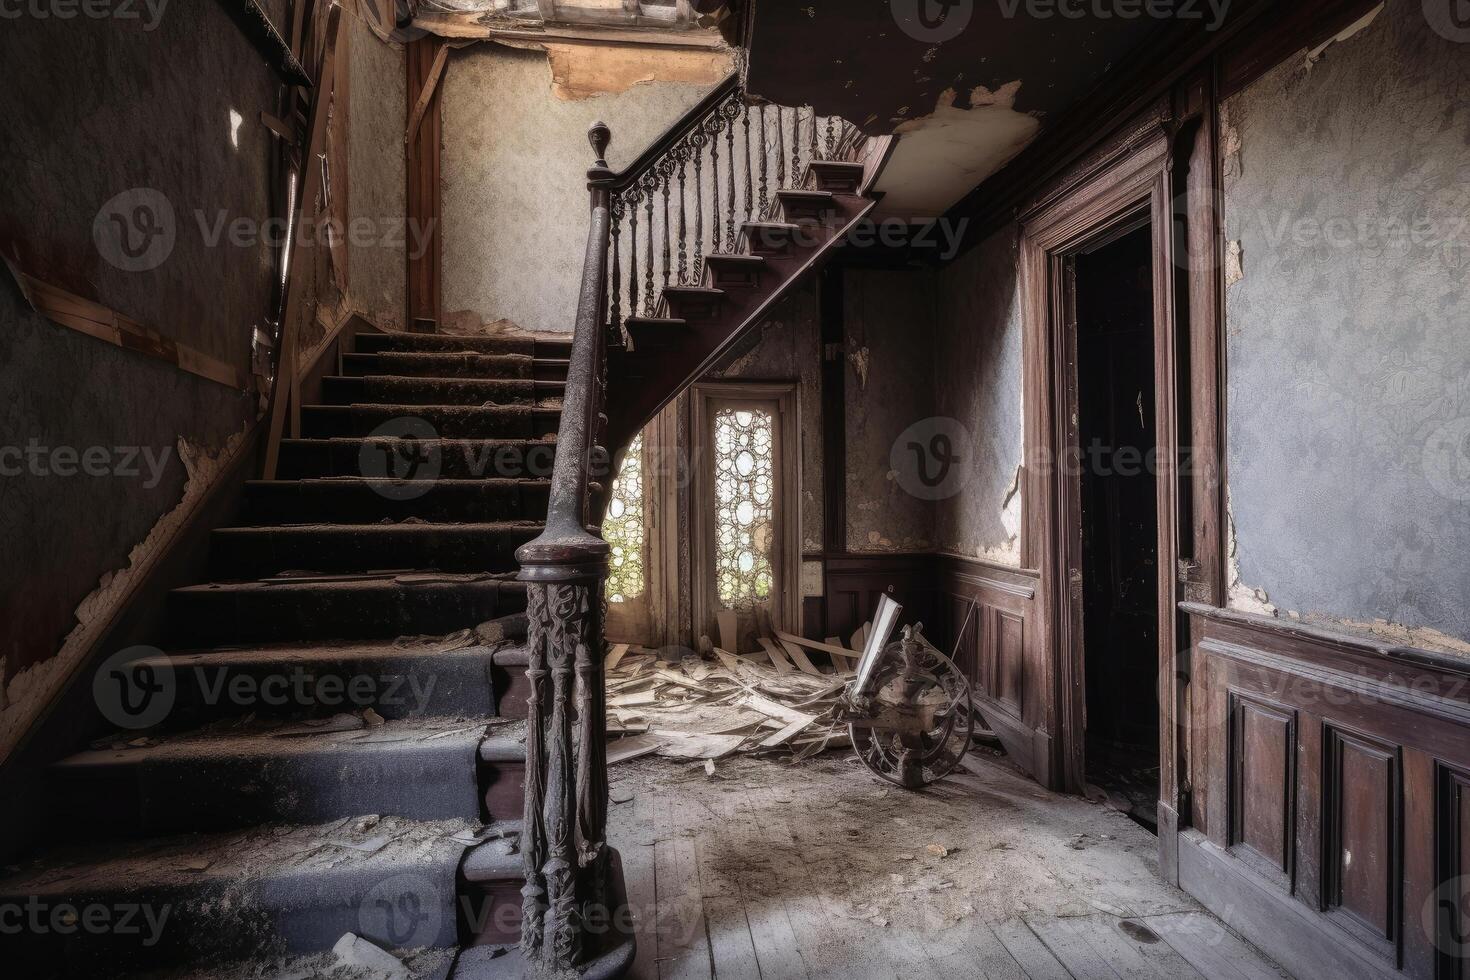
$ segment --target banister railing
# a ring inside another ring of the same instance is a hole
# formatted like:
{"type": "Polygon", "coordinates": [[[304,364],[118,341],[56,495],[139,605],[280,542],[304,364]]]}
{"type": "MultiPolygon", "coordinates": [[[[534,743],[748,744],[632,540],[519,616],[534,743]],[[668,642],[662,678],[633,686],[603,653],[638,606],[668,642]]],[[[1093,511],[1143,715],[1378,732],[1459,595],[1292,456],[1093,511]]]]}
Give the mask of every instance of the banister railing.
{"type": "Polygon", "coordinates": [[[607,571],[608,544],[587,530],[591,466],[599,433],[606,366],[606,336],[602,315],[612,173],[604,160],[611,132],[599,122],[588,133],[597,158],[588,176],[591,199],[591,218],[551,484],[547,522],[541,535],[516,551],[527,591],[529,688],[526,747],[526,783],[521,844],[524,869],[522,947],[528,959],[554,973],[574,967],[584,956],[584,923],[591,909],[607,907],[609,863],[605,834],[607,799],[605,712],[603,682],[603,580],[607,571]]]}
{"type": "Polygon", "coordinates": [[[861,137],[848,123],[803,110],[752,103],[733,74],[681,117],[627,168],[615,174],[605,161],[611,131],[600,121],[588,132],[597,160],[588,173],[591,216],[551,484],[547,521],[542,534],[516,551],[527,592],[528,626],[526,780],[521,847],[524,870],[522,948],[528,960],[546,974],[564,974],[598,953],[584,924],[594,914],[607,923],[612,858],[606,840],[607,783],[602,600],[610,546],[593,532],[604,493],[593,495],[592,475],[609,457],[598,441],[605,437],[608,346],[625,344],[624,316],[652,316],[663,287],[702,282],[704,256],[738,251],[743,222],[764,220],[776,211],[778,192],[800,188],[806,162],[850,158],[861,137]]]}
{"type": "Polygon", "coordinates": [[[663,288],[700,284],[706,255],[737,253],[741,246],[741,229],[746,222],[768,220],[775,211],[778,191],[800,189],[807,165],[815,161],[851,160],[861,132],[840,117],[822,116],[810,108],[777,106],[747,98],[737,74],[732,74],[680,118],[629,166],[617,174],[612,184],[610,244],[607,305],[609,326],[617,339],[625,318],[656,317],[663,288]]]}

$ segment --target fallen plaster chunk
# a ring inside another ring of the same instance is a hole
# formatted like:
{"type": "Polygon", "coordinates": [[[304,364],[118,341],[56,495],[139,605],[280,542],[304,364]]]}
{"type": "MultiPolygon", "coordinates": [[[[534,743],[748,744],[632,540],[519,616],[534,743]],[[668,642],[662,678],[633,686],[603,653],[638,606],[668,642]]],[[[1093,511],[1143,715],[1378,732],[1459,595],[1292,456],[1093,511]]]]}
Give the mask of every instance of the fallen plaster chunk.
{"type": "Polygon", "coordinates": [[[347,933],[342,936],[332,949],[339,967],[353,971],[365,971],[369,976],[386,980],[409,980],[410,974],[406,965],[396,957],[368,941],[352,933],[347,933]]]}

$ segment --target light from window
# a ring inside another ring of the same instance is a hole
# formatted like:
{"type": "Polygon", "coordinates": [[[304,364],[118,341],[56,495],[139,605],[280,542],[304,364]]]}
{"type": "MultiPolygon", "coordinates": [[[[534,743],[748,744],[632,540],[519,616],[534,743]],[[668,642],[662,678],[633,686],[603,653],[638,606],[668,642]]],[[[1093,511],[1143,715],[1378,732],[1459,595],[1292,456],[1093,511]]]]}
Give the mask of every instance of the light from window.
{"type": "Polygon", "coordinates": [[[774,419],[770,412],[745,408],[718,410],[714,416],[715,474],[716,582],[718,598],[725,608],[744,608],[766,601],[771,596],[774,578],[770,558],[774,532],[774,419]]]}
{"type": "Polygon", "coordinates": [[[603,527],[603,536],[611,548],[609,573],[606,584],[606,595],[610,603],[625,603],[642,595],[645,587],[644,566],[645,535],[643,490],[642,437],[640,433],[629,447],[617,476],[614,481],[603,527]]]}

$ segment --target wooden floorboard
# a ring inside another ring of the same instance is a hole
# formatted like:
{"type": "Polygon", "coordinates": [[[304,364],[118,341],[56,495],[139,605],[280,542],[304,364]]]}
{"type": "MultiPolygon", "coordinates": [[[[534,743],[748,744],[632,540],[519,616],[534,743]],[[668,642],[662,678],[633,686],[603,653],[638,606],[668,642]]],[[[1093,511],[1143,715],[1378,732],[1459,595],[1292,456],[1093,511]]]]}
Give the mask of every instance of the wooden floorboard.
{"type": "Polygon", "coordinates": [[[1103,808],[1041,790],[1006,770],[950,782],[918,795],[879,786],[860,768],[831,755],[796,767],[770,760],[721,759],[711,777],[700,764],[647,758],[615,766],[612,780],[634,799],[612,807],[610,837],[622,853],[640,942],[632,980],[773,980],[982,978],[989,980],[1291,980],[1182,893],[1156,878],[1153,838],[1103,808]]]}
{"type": "Polygon", "coordinates": [[[1210,914],[1201,912],[1183,912],[1147,918],[1144,922],[1162,937],[1201,974],[1214,980],[1282,980],[1288,975],[1265,958],[1261,953],[1227,928],[1210,914]]]}

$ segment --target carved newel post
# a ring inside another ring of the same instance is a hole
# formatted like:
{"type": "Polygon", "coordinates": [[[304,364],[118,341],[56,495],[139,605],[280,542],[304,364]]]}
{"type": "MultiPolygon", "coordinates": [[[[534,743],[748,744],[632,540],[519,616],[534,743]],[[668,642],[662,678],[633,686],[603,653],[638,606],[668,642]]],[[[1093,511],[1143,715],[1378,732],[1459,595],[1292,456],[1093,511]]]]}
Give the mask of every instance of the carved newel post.
{"type": "Polygon", "coordinates": [[[592,200],[591,223],[557,445],[546,526],[542,534],[516,551],[527,590],[530,693],[526,745],[526,784],[521,848],[524,864],[522,950],[538,972],[555,973],[574,969],[583,958],[587,909],[606,907],[609,865],[606,841],[607,781],[604,678],[603,587],[609,552],[607,543],[589,531],[589,468],[600,433],[606,350],[602,316],[609,223],[609,184],[613,176],[604,159],[611,132],[598,122],[588,135],[598,158],[588,175],[592,200]]]}

